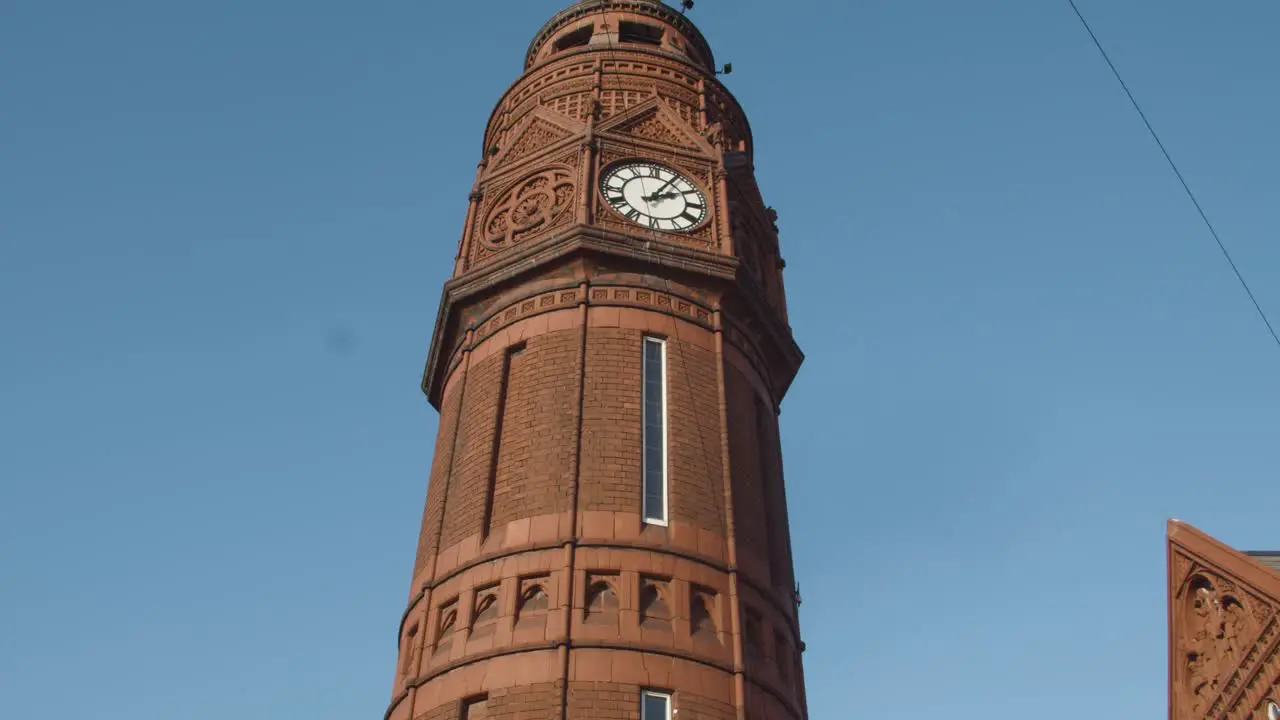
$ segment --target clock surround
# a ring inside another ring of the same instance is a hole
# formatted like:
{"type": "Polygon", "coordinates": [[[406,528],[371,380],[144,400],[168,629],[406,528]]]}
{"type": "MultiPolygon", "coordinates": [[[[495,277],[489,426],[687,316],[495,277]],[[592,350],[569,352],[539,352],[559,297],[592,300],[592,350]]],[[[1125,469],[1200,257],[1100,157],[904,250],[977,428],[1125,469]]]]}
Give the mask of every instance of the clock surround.
{"type": "Polygon", "coordinates": [[[648,160],[633,159],[613,163],[601,173],[599,188],[607,205],[615,212],[636,224],[651,230],[670,232],[687,232],[698,228],[708,219],[707,194],[688,176],[666,165],[648,160]]]}

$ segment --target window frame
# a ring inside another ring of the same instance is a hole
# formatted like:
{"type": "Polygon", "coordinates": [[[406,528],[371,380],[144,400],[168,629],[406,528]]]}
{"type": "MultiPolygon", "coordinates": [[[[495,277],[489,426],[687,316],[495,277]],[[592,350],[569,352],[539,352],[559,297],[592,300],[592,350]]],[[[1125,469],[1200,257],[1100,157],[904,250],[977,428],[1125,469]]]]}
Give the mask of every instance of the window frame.
{"type": "Polygon", "coordinates": [[[563,33],[552,43],[552,52],[556,54],[588,46],[595,30],[594,24],[589,23],[563,33]]]}
{"type": "Polygon", "coordinates": [[[641,468],[642,520],[646,524],[666,527],[669,522],[669,440],[669,430],[667,340],[662,337],[645,335],[642,342],[641,393],[641,411],[642,437],[641,468]],[[661,458],[661,506],[655,514],[649,506],[649,494],[650,470],[648,457],[649,441],[649,373],[650,369],[649,348],[651,344],[658,348],[660,360],[658,369],[661,389],[660,403],[661,436],[660,440],[661,458]]]}
{"type": "Polygon", "coordinates": [[[619,44],[627,44],[646,45],[660,48],[666,38],[666,31],[660,26],[644,22],[629,20],[620,20],[617,35],[619,44]]]}
{"type": "Polygon", "coordinates": [[[641,691],[640,696],[640,714],[641,720],[673,720],[674,703],[672,693],[663,691],[646,689],[641,691]],[[655,718],[649,717],[646,713],[646,700],[650,698],[659,698],[665,703],[665,711],[663,717],[655,718]]]}

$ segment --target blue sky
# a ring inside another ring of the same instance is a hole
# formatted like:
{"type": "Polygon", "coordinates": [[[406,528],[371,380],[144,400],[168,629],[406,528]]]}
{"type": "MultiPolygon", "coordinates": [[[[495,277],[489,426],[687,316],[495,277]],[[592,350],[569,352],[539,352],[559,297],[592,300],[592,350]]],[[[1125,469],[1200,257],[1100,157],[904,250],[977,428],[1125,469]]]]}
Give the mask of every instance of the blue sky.
{"type": "MultiPolygon", "coordinates": [[[[8,2],[0,32],[0,715],[23,720],[91,711],[96,720],[379,717],[391,692],[396,625],[407,589],[437,418],[416,388],[491,107],[519,71],[527,41],[560,1],[460,3],[303,0],[64,2],[8,2]]],[[[784,405],[783,429],[812,718],[898,716],[903,701],[962,718],[1154,717],[1165,710],[1164,520],[1178,516],[1241,548],[1277,548],[1275,470],[1280,464],[1280,355],[1065,0],[916,0],[905,2],[700,0],[694,12],[754,125],[760,186],[780,216],[793,328],[808,360],[784,405]]],[[[1274,85],[1280,5],[1266,0],[1080,0],[1265,305],[1280,320],[1280,146],[1274,85]]]]}

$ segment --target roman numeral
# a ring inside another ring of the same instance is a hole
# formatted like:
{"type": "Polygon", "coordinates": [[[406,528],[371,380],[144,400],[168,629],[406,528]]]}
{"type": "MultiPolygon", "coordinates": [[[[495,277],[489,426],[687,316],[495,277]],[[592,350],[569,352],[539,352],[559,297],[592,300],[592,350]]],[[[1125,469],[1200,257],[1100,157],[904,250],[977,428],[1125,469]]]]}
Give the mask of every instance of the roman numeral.
{"type": "Polygon", "coordinates": [[[691,215],[686,211],[679,217],[687,218],[691,225],[697,222],[699,218],[697,216],[691,215]]]}
{"type": "Polygon", "coordinates": [[[659,229],[659,219],[655,217],[649,217],[649,227],[652,229],[659,229]]]}
{"type": "Polygon", "coordinates": [[[638,221],[641,216],[641,214],[638,210],[632,209],[626,213],[626,217],[634,221],[638,221]]]}
{"type": "Polygon", "coordinates": [[[686,207],[697,210],[702,210],[704,206],[700,204],[692,203],[687,203],[686,207]]]}

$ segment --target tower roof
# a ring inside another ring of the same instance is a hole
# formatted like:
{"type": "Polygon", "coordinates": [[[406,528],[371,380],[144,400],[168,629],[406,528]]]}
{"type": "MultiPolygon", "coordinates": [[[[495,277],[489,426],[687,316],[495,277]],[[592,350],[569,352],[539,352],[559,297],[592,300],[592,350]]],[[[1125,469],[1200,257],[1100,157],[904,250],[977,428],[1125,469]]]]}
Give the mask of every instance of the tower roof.
{"type": "Polygon", "coordinates": [[[708,70],[715,68],[714,58],[710,47],[703,35],[686,15],[671,6],[657,0],[581,0],[559,12],[544,24],[536,34],[530,44],[526,55],[525,70],[533,65],[540,50],[549,39],[565,26],[595,14],[607,12],[619,12],[648,17],[662,22],[674,28],[687,38],[706,61],[708,70]]]}
{"type": "Polygon", "coordinates": [[[1246,554],[1256,559],[1274,570],[1280,573],[1280,551],[1248,551],[1246,554]]]}

